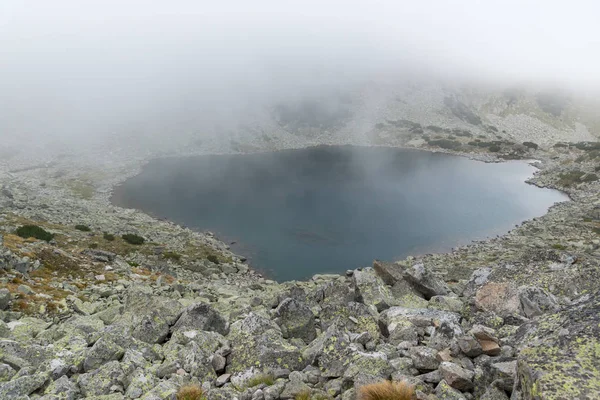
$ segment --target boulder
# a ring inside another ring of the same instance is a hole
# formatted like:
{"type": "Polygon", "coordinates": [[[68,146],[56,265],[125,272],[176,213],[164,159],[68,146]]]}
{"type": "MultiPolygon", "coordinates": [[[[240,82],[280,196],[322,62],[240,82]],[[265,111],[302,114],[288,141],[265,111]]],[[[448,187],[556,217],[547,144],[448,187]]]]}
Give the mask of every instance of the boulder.
{"type": "Polygon", "coordinates": [[[373,269],[375,272],[387,285],[392,286],[398,281],[403,280],[403,276],[404,270],[403,266],[397,263],[392,263],[375,260],[373,263],[373,269]]]}
{"type": "Polygon", "coordinates": [[[417,264],[412,267],[405,270],[403,275],[404,279],[410,283],[413,287],[427,299],[437,295],[446,295],[452,293],[445,282],[434,274],[429,270],[425,268],[424,264],[417,264]]]}
{"type": "Polygon", "coordinates": [[[83,365],[84,371],[88,372],[96,369],[106,362],[114,360],[120,360],[124,353],[124,349],[110,339],[102,337],[90,348],[86,355],[83,365]]]}
{"type": "Polygon", "coordinates": [[[520,391],[522,398],[567,399],[599,398],[600,388],[595,377],[599,369],[598,358],[598,350],[600,346],[600,292],[594,292],[585,300],[552,314],[544,314],[519,327],[515,335],[518,351],[516,370],[517,378],[516,388],[520,391]]]}
{"type": "Polygon", "coordinates": [[[245,319],[236,322],[232,325],[230,334],[228,338],[231,343],[230,361],[227,372],[233,375],[242,373],[251,368],[258,368],[262,370],[285,368],[292,370],[302,370],[309,362],[303,357],[299,348],[284,339],[279,326],[269,319],[256,313],[249,313],[245,319]]]}
{"type": "Polygon", "coordinates": [[[1,288],[3,289],[0,289],[0,310],[6,310],[8,307],[10,303],[12,296],[9,290],[5,288],[1,288]]]}
{"type": "Polygon", "coordinates": [[[488,282],[477,291],[475,297],[475,307],[480,310],[493,312],[503,317],[520,314],[521,307],[518,290],[512,283],[504,283],[488,282]]]}
{"type": "Polygon", "coordinates": [[[333,324],[305,349],[303,353],[303,358],[309,363],[318,366],[321,370],[323,376],[329,378],[337,378],[342,377],[348,365],[351,361],[358,350],[350,341],[349,336],[337,325],[333,324]]]}
{"type": "Polygon", "coordinates": [[[438,351],[432,348],[427,347],[423,346],[417,346],[409,349],[409,354],[415,368],[421,371],[426,370],[435,370],[440,366],[440,362],[436,356],[437,356],[438,351]]]}
{"type": "Polygon", "coordinates": [[[181,330],[195,330],[212,331],[217,332],[223,335],[227,335],[229,331],[229,325],[226,319],[217,311],[209,305],[204,303],[197,303],[186,308],[172,328],[173,332],[181,330]]]}
{"type": "Polygon", "coordinates": [[[380,277],[375,272],[372,268],[366,268],[362,270],[356,270],[353,275],[353,282],[355,290],[355,297],[357,301],[376,308],[380,312],[388,308],[395,303],[389,289],[380,277]]]}
{"type": "Polygon", "coordinates": [[[352,301],[344,304],[336,303],[328,304],[324,306],[319,314],[321,325],[323,331],[327,330],[332,324],[336,324],[337,326],[350,332],[358,334],[367,333],[373,339],[378,339],[380,335],[377,313],[365,304],[352,301]]]}
{"type": "Polygon", "coordinates": [[[87,373],[79,375],[77,381],[83,395],[88,397],[95,396],[107,395],[113,392],[124,392],[124,390],[126,379],[126,375],[118,361],[110,361],[99,368],[87,373]]]}
{"type": "Polygon", "coordinates": [[[443,379],[452,387],[461,391],[467,391],[473,389],[473,381],[474,373],[454,363],[450,362],[442,362],[439,367],[439,370],[443,379]]]}
{"type": "Polygon", "coordinates": [[[547,312],[557,312],[560,308],[556,299],[553,295],[542,289],[535,287],[525,287],[519,287],[519,297],[523,314],[528,318],[532,318],[536,316],[541,315],[547,312]]]}
{"type": "Polygon", "coordinates": [[[316,338],[315,317],[313,313],[309,307],[300,301],[290,298],[285,298],[279,305],[275,311],[276,321],[280,327],[284,338],[297,338],[302,339],[305,343],[309,343],[316,338]]]}
{"type": "Polygon", "coordinates": [[[391,375],[394,371],[394,369],[388,361],[386,356],[382,353],[368,353],[358,352],[355,357],[346,370],[343,375],[345,385],[351,385],[356,388],[358,388],[364,385],[390,379],[391,375]]]}
{"type": "Polygon", "coordinates": [[[435,392],[436,398],[439,400],[467,400],[465,396],[459,391],[451,387],[445,380],[441,380],[436,387],[435,392]]]}
{"type": "Polygon", "coordinates": [[[0,385],[0,399],[10,399],[24,397],[29,395],[43,386],[46,382],[48,378],[45,374],[39,373],[32,375],[26,375],[18,377],[4,384],[0,385]]]}

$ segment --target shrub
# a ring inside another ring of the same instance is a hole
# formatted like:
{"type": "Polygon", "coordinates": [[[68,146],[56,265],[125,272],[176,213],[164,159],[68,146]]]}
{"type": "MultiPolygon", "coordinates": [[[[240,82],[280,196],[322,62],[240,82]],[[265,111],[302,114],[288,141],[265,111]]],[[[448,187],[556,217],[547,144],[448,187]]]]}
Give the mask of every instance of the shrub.
{"type": "Polygon", "coordinates": [[[177,400],[206,400],[206,397],[201,387],[197,385],[188,385],[180,388],[177,394],[177,400]]]}
{"type": "Polygon", "coordinates": [[[361,400],[411,400],[415,398],[414,388],[405,382],[382,381],[377,383],[362,386],[359,390],[358,399],[361,400]]]}
{"type": "Polygon", "coordinates": [[[249,379],[246,383],[246,387],[249,388],[262,384],[269,386],[273,385],[275,380],[272,374],[258,374],[249,379]]]}
{"type": "Polygon", "coordinates": [[[53,239],[54,235],[40,227],[36,225],[26,225],[19,227],[16,231],[17,235],[23,238],[34,238],[48,242],[53,239]]]}
{"type": "Polygon", "coordinates": [[[96,243],[90,243],[89,246],[90,249],[96,249],[100,246],[96,243]]]}
{"type": "Polygon", "coordinates": [[[181,257],[181,255],[175,252],[168,251],[163,253],[163,257],[166,259],[170,260],[179,261],[181,257]]]}
{"type": "Polygon", "coordinates": [[[134,234],[125,234],[121,237],[128,243],[134,245],[141,245],[145,242],[144,238],[138,235],[134,234]]]}
{"type": "Polygon", "coordinates": [[[214,255],[212,254],[207,256],[208,261],[213,262],[211,263],[219,264],[219,259],[214,255]]]}
{"type": "Polygon", "coordinates": [[[588,173],[580,179],[583,182],[593,182],[598,180],[598,176],[597,175],[592,173],[588,173]]]}
{"type": "Polygon", "coordinates": [[[80,231],[86,232],[90,232],[91,230],[90,226],[79,224],[75,226],[75,230],[76,229],[80,231]]]}
{"type": "Polygon", "coordinates": [[[455,149],[459,147],[460,147],[460,142],[447,139],[440,139],[438,140],[432,140],[427,143],[430,145],[435,146],[446,149],[455,149]]]}
{"type": "Polygon", "coordinates": [[[553,249],[560,250],[566,250],[567,247],[563,245],[559,244],[553,244],[552,247],[553,249]]]}
{"type": "Polygon", "coordinates": [[[565,173],[560,174],[559,177],[558,183],[562,186],[566,187],[570,187],[576,185],[581,182],[581,178],[585,173],[581,171],[577,170],[573,170],[565,173]]]}
{"type": "Polygon", "coordinates": [[[115,236],[112,234],[105,232],[103,234],[103,238],[108,241],[113,241],[115,240],[115,236]]]}
{"type": "Polygon", "coordinates": [[[495,145],[492,145],[488,148],[490,152],[498,152],[502,149],[501,148],[499,145],[493,144],[495,145]]]}
{"type": "Polygon", "coordinates": [[[536,143],[527,141],[523,142],[524,143],[522,144],[528,148],[532,149],[537,150],[539,146],[536,143]]]}
{"type": "Polygon", "coordinates": [[[568,144],[564,143],[557,143],[552,147],[557,148],[564,148],[568,147],[568,144]]]}

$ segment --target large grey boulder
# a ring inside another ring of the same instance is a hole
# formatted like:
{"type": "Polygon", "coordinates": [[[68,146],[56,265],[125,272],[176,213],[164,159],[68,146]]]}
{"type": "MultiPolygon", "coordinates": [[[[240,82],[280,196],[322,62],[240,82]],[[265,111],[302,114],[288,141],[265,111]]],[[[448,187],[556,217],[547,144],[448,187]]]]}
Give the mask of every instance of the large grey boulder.
{"type": "Polygon", "coordinates": [[[44,392],[44,394],[53,399],[57,398],[63,400],[73,400],[77,399],[81,397],[80,391],[76,383],[68,378],[67,376],[63,376],[53,382],[48,386],[44,392]]]}
{"type": "Polygon", "coordinates": [[[163,347],[164,360],[162,366],[161,376],[169,375],[181,368],[192,376],[200,378],[206,381],[216,379],[216,374],[212,366],[211,360],[213,355],[219,348],[228,346],[227,340],[221,335],[215,332],[211,332],[195,330],[177,331],[168,342],[163,347]]]}
{"type": "Polygon", "coordinates": [[[153,310],[148,314],[144,316],[134,329],[132,333],[133,337],[150,344],[163,343],[169,333],[169,321],[165,318],[161,312],[157,310],[153,310]]]}
{"type": "Polygon", "coordinates": [[[0,289],[0,310],[5,310],[8,308],[12,296],[9,290],[5,288],[1,288],[3,289],[0,289]]]}
{"type": "Polygon", "coordinates": [[[247,317],[232,324],[230,334],[228,338],[231,343],[230,365],[228,367],[227,372],[232,374],[232,381],[238,381],[237,376],[252,368],[257,368],[263,370],[286,368],[292,370],[302,370],[309,362],[303,357],[299,348],[284,339],[279,326],[269,319],[256,313],[250,313],[247,317]]]}
{"type": "Polygon", "coordinates": [[[444,281],[429,270],[422,264],[417,264],[412,267],[405,270],[403,275],[405,280],[406,280],[419,292],[427,299],[437,295],[446,295],[452,292],[450,290],[444,281]]]}
{"type": "Polygon", "coordinates": [[[348,365],[357,353],[358,349],[353,346],[347,333],[343,332],[343,329],[333,323],[331,326],[309,345],[303,352],[303,357],[308,362],[319,367],[323,376],[329,378],[337,378],[343,376],[348,365]]]}
{"type": "Polygon", "coordinates": [[[27,396],[43,386],[46,382],[48,378],[45,374],[35,374],[33,375],[25,375],[14,379],[4,384],[0,385],[0,399],[11,399],[23,396],[27,396]]]}
{"type": "Polygon", "coordinates": [[[452,387],[461,391],[467,391],[473,388],[473,381],[474,373],[454,363],[450,362],[442,362],[439,367],[439,370],[441,374],[443,379],[452,387]]]}
{"type": "Polygon", "coordinates": [[[560,308],[557,299],[550,293],[541,288],[528,286],[518,288],[522,311],[527,318],[532,318],[536,316],[541,315],[547,312],[557,312],[560,308]]]}
{"type": "Polygon", "coordinates": [[[460,323],[461,318],[459,314],[432,309],[417,309],[401,307],[392,307],[380,314],[380,323],[387,328],[388,333],[391,339],[395,342],[406,340],[414,341],[414,333],[415,329],[419,337],[423,337],[426,331],[435,336],[439,336],[448,339],[461,335],[463,332],[460,323]]]}
{"type": "Polygon", "coordinates": [[[116,360],[120,360],[125,351],[123,348],[108,338],[102,337],[90,348],[86,355],[83,365],[85,373],[99,368],[103,364],[109,361],[116,360]]]}
{"type": "Polygon", "coordinates": [[[227,335],[229,331],[229,325],[226,319],[221,314],[208,304],[202,303],[197,303],[185,309],[171,330],[174,332],[180,330],[195,330],[212,331],[217,332],[223,335],[227,335]]]}
{"type": "Polygon", "coordinates": [[[366,269],[354,271],[353,278],[353,282],[355,290],[355,295],[356,301],[375,307],[380,312],[395,304],[394,300],[388,287],[372,268],[364,268],[366,269]]]}
{"type": "Polygon", "coordinates": [[[415,368],[422,371],[426,370],[430,371],[435,370],[440,366],[440,362],[437,356],[438,351],[432,348],[427,347],[423,346],[417,346],[409,349],[409,354],[415,368]]]}
{"type": "Polygon", "coordinates": [[[402,265],[395,263],[384,262],[376,259],[373,263],[373,269],[378,276],[389,286],[394,286],[398,281],[403,280],[404,269],[402,265]]]}
{"type": "Polygon", "coordinates": [[[390,379],[391,375],[394,371],[394,369],[386,357],[383,353],[370,353],[358,352],[344,373],[343,378],[344,385],[358,388],[364,385],[378,382],[390,379]]]}
{"type": "Polygon", "coordinates": [[[78,384],[83,395],[88,397],[95,396],[107,395],[113,392],[124,392],[124,388],[127,380],[126,375],[118,361],[110,361],[99,368],[87,373],[79,375],[78,380],[78,384]]]}
{"type": "Polygon", "coordinates": [[[435,389],[435,395],[438,400],[466,400],[466,397],[459,391],[451,387],[445,380],[441,380],[435,389]]]}
{"type": "Polygon", "coordinates": [[[344,304],[335,303],[324,305],[319,314],[321,325],[323,331],[327,330],[331,325],[335,324],[339,327],[353,333],[358,334],[368,333],[372,339],[378,339],[380,335],[380,331],[378,323],[378,314],[365,304],[352,301],[344,304]]]}
{"type": "Polygon", "coordinates": [[[291,298],[285,298],[279,305],[275,311],[276,321],[280,327],[284,338],[298,338],[304,340],[304,342],[309,343],[316,338],[315,318],[314,314],[308,306],[302,302],[291,298]]]}

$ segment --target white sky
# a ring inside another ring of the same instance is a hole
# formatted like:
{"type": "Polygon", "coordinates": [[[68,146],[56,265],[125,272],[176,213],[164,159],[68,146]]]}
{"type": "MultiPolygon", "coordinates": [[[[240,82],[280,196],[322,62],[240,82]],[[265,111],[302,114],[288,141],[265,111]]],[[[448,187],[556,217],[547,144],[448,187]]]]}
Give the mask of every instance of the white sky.
{"type": "Polygon", "coordinates": [[[60,131],[62,121],[69,119],[72,130],[79,130],[82,124],[100,124],[134,114],[140,118],[164,106],[157,98],[166,102],[194,100],[195,104],[213,103],[231,106],[233,101],[295,90],[299,87],[376,76],[379,72],[414,69],[451,78],[487,79],[494,82],[567,85],[577,88],[600,90],[600,1],[508,0],[316,1],[256,0],[252,1],[52,0],[1,0],[0,5],[0,134],[17,126],[25,130],[44,124],[60,131]]]}

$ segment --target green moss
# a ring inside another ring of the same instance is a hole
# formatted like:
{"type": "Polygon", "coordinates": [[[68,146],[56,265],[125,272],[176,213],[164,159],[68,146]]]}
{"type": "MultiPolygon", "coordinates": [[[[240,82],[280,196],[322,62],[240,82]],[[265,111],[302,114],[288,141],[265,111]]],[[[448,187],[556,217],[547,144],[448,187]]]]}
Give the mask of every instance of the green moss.
{"type": "Polygon", "coordinates": [[[54,235],[40,227],[36,225],[23,225],[16,230],[17,235],[23,238],[34,238],[48,242],[54,238],[54,235]]]}
{"type": "Polygon", "coordinates": [[[122,237],[127,243],[134,245],[141,245],[145,242],[144,238],[138,235],[134,234],[126,234],[122,235],[122,237]]]}
{"type": "Polygon", "coordinates": [[[91,230],[91,228],[89,226],[81,224],[77,224],[79,225],[75,225],[75,229],[81,231],[86,232],[90,232],[91,230]]]}

